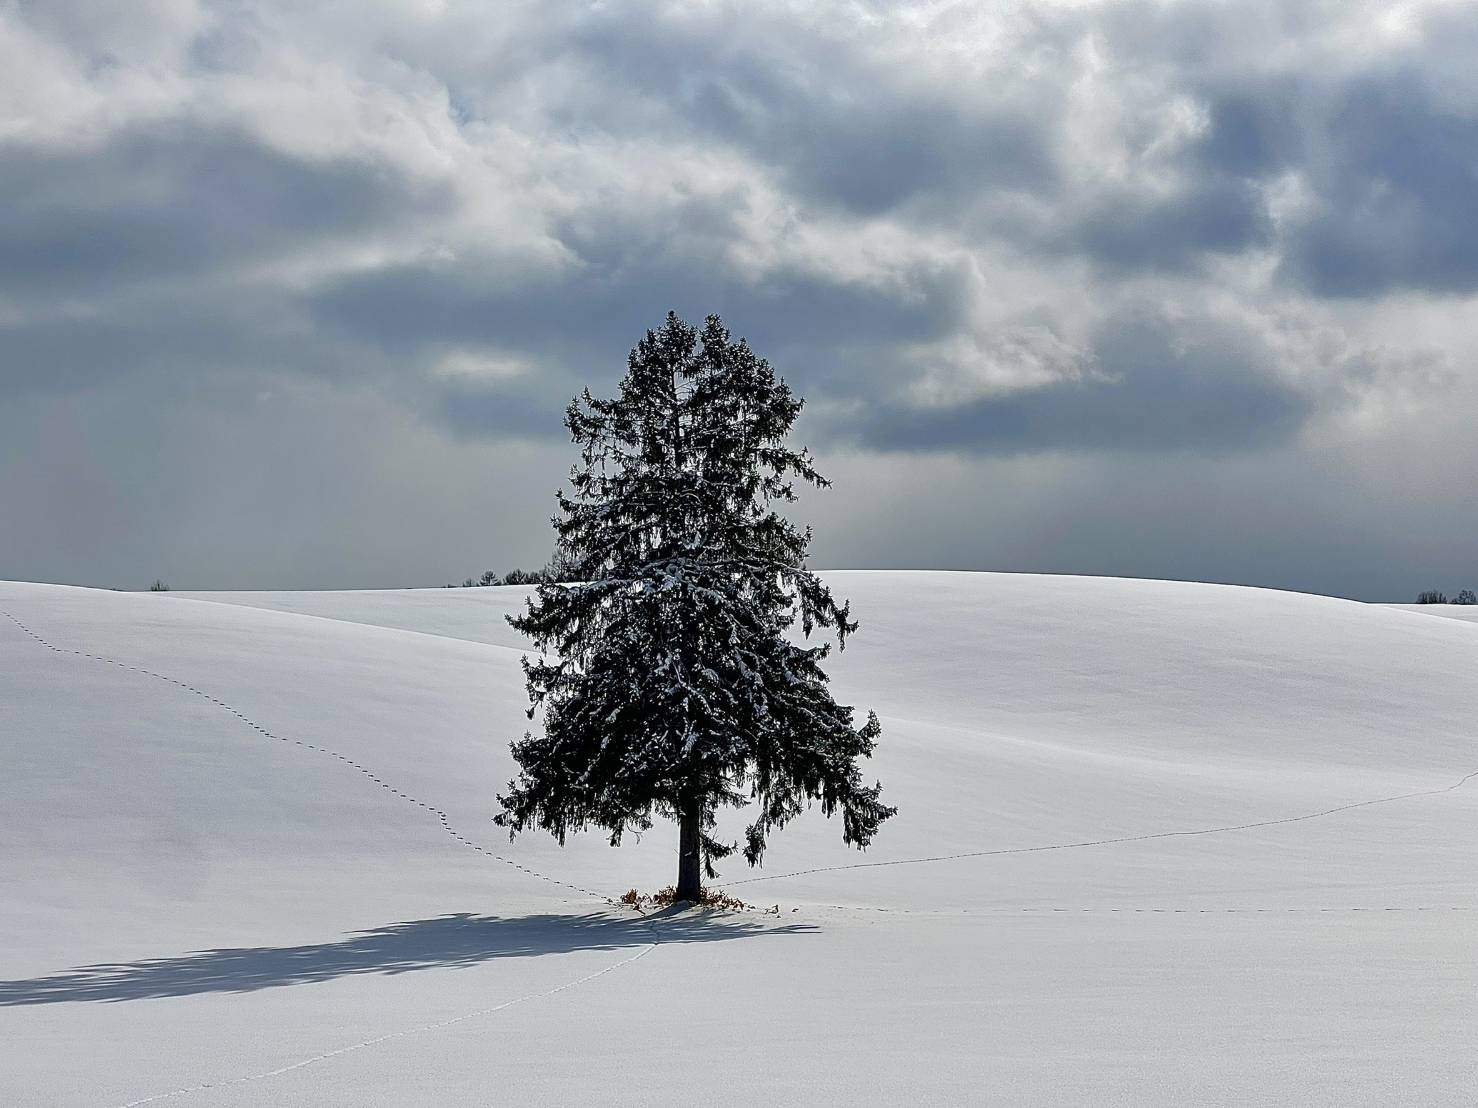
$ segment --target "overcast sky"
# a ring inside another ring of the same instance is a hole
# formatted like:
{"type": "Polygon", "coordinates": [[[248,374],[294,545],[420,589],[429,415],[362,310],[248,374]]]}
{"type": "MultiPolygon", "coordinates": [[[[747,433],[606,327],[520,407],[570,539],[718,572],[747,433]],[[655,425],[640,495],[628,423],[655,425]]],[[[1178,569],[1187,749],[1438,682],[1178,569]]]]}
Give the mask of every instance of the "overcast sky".
{"type": "Polygon", "coordinates": [[[476,0],[0,0],[0,576],[131,588],[426,586],[548,557],[554,491],[574,459],[559,419],[577,389],[610,390],[633,343],[671,307],[691,319],[716,310],[809,400],[799,429],[836,485],[803,501],[820,566],[1033,570],[1232,581],[1384,600],[1478,584],[1478,4],[1464,3],[690,3],[564,3],[476,0]]]}

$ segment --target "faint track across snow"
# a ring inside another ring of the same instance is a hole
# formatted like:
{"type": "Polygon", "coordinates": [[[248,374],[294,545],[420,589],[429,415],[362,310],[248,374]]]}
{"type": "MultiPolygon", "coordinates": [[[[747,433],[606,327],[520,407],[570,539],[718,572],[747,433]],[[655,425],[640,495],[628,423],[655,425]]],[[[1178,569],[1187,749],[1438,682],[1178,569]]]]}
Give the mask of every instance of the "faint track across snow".
{"type": "Polygon", "coordinates": [[[1259,915],[1307,915],[1353,913],[1433,913],[1478,911],[1478,906],[1460,905],[1306,907],[1302,906],[1262,907],[1138,907],[1032,906],[965,909],[916,909],[862,905],[820,904],[814,907],[844,911],[940,917],[945,916],[1087,914],[1259,915]]]}
{"type": "Polygon", "coordinates": [[[395,787],[363,764],[337,751],[298,739],[290,739],[272,732],[231,705],[200,689],[170,676],[108,657],[80,650],[58,647],[38,634],[8,610],[0,609],[6,617],[37,643],[58,654],[71,655],[104,663],[165,682],[198,696],[222,709],[265,738],[325,755],[351,767],[385,791],[435,817],[445,833],[458,843],[488,858],[509,866],[533,878],[603,901],[610,901],[606,895],[541,873],[503,856],[467,838],[453,826],[446,812],[395,787]]]}
{"type": "Polygon", "coordinates": [[[727,882],[717,887],[727,888],[821,873],[933,863],[957,860],[1059,851],[1166,839],[1214,835],[1309,821],[1356,809],[1416,798],[1441,795],[1454,792],[1478,777],[1478,770],[1474,770],[1450,785],[1346,804],[1300,815],[1208,828],[1162,832],[1044,845],[965,852],[916,858],[854,863],[808,869],[727,882]]]}
{"type": "MultiPolygon", "coordinates": [[[[391,786],[362,764],[334,750],[274,734],[227,703],[187,683],[161,673],[82,650],[61,648],[45,639],[4,608],[0,612],[37,643],[53,652],[97,661],[172,684],[206,700],[234,716],[267,739],[299,746],[332,757],[357,770],[382,788],[437,817],[444,831],[460,844],[537,879],[608,902],[607,896],[538,872],[499,855],[465,838],[453,827],[444,811],[391,786]]],[[[305,1058],[282,1067],[213,1082],[200,1083],[126,1102],[119,1108],[133,1108],[171,1098],[265,1080],[382,1043],[439,1030],[490,1015],[523,1003],[551,996],[589,982],[646,956],[661,943],[660,929],[649,919],[646,924],[654,939],[635,954],[582,977],[545,990],[525,994],[505,1002],[436,1022],[390,1032],[305,1058]]]]}

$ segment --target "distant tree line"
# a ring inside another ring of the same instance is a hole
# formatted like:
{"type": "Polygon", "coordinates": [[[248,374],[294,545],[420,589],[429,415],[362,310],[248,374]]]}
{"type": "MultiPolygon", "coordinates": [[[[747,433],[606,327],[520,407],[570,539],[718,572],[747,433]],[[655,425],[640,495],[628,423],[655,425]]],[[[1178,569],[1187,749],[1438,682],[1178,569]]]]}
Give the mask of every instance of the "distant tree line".
{"type": "MultiPolygon", "coordinates": [[[[527,571],[516,567],[501,576],[492,570],[485,571],[477,578],[468,577],[462,582],[460,587],[512,586],[563,583],[571,583],[577,580],[574,568],[561,558],[557,557],[540,569],[527,571]]],[[[459,587],[449,583],[445,587],[459,587]]]]}
{"type": "Polygon", "coordinates": [[[1417,599],[1417,604],[1450,604],[1469,605],[1478,604],[1478,597],[1472,589],[1462,589],[1451,601],[1443,592],[1436,590],[1421,591],[1417,599]]]}

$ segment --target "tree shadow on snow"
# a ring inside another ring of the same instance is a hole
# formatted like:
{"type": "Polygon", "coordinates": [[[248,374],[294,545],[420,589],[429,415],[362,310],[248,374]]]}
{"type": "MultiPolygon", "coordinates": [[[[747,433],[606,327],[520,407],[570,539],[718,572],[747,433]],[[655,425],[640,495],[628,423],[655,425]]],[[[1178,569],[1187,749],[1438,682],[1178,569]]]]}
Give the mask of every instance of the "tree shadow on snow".
{"type": "Polygon", "coordinates": [[[656,938],[663,944],[721,941],[747,937],[804,933],[816,930],[805,924],[769,925],[728,914],[671,911],[647,918],[603,915],[564,916],[546,915],[506,918],[459,913],[353,933],[337,941],[299,946],[230,948],[191,952],[178,956],[123,963],[91,965],[44,977],[0,982],[0,1007],[70,1002],[110,1002],[211,993],[245,992],[365,974],[398,974],[433,968],[473,966],[496,959],[596,950],[614,951],[648,945],[656,938]]]}

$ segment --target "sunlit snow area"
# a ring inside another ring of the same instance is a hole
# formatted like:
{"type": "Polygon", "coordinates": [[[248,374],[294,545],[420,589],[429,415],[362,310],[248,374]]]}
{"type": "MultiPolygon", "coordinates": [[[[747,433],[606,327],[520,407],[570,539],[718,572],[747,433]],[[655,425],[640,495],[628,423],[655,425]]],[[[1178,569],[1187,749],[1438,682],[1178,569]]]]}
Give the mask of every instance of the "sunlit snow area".
{"type": "Polygon", "coordinates": [[[673,883],[677,833],[664,824],[614,850],[596,833],[560,846],[543,833],[509,839],[489,822],[514,768],[508,742],[527,728],[518,636],[503,621],[530,593],[523,587],[324,593],[138,594],[0,582],[0,1105],[847,1104],[1469,1104],[1478,1081],[1478,625],[1429,613],[1258,589],[1127,580],[974,573],[832,572],[823,576],[862,624],[830,666],[838,700],[878,711],[885,731],[866,773],[899,809],[864,855],[842,846],[840,828],[813,812],[774,837],[760,871],[729,858],[718,881],[753,910],[641,915],[609,903],[630,887],[649,892],[673,883]]]}

